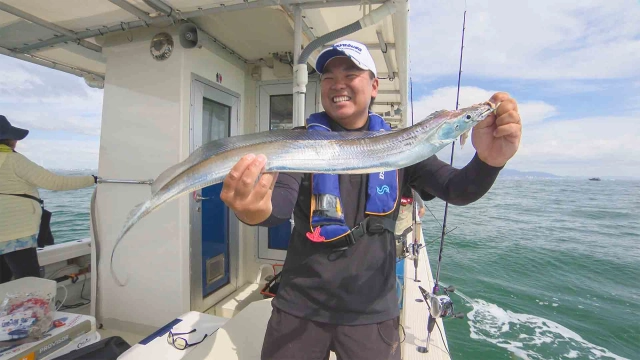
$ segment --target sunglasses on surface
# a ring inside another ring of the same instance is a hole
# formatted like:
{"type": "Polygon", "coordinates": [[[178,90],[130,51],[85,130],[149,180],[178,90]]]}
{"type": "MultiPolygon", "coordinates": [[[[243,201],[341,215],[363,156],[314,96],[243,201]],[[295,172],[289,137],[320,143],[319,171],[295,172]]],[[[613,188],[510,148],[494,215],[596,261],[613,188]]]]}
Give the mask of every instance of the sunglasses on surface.
{"type": "Polygon", "coordinates": [[[190,334],[196,332],[196,329],[192,329],[191,331],[182,333],[175,333],[170,330],[167,337],[167,342],[174,347],[179,350],[183,350],[191,346],[197,345],[205,340],[208,335],[209,334],[205,334],[202,340],[194,343],[189,343],[185,338],[181,337],[177,337],[177,335],[185,335],[190,334]]]}

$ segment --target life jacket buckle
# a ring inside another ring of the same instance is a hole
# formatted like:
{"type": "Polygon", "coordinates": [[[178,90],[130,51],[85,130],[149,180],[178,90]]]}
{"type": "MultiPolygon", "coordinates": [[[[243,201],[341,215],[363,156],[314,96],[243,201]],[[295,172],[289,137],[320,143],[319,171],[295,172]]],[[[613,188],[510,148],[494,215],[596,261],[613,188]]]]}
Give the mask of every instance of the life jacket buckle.
{"type": "Polygon", "coordinates": [[[367,231],[366,227],[366,223],[367,219],[354,227],[346,236],[346,241],[349,247],[355,244],[357,240],[358,240],[365,235],[367,231]]]}
{"type": "Polygon", "coordinates": [[[367,231],[367,232],[376,234],[381,233],[384,231],[385,231],[385,227],[383,224],[379,223],[369,223],[369,225],[367,231]]]}

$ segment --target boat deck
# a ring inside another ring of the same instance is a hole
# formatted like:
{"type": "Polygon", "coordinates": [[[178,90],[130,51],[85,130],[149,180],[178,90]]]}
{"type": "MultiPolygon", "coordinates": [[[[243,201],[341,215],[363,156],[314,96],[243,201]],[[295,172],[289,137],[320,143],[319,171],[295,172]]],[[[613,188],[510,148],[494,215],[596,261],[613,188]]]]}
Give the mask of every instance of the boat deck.
{"type": "MultiPolygon", "coordinates": [[[[418,264],[418,283],[414,278],[414,261],[406,258],[405,269],[404,307],[402,313],[401,323],[404,329],[404,341],[402,345],[402,360],[450,360],[444,327],[441,318],[437,320],[443,335],[435,327],[430,339],[429,352],[425,353],[418,352],[418,348],[426,345],[428,309],[425,303],[417,300],[422,298],[418,285],[428,289],[433,288],[433,278],[426,249],[422,248],[419,255],[418,264]]],[[[261,347],[263,334],[270,314],[270,307],[269,300],[264,300],[247,307],[237,315],[230,319],[228,323],[219,330],[217,335],[208,340],[198,349],[194,349],[188,358],[199,359],[217,358],[223,353],[227,359],[242,359],[259,358],[259,351],[261,347]]],[[[125,332],[118,330],[105,328],[98,330],[102,339],[112,336],[119,336],[133,346],[148,335],[125,332]]],[[[418,222],[416,235],[420,242],[423,242],[420,224],[418,222]]],[[[88,306],[84,309],[77,309],[76,313],[88,312],[88,306]]],[[[336,360],[335,354],[331,353],[330,360],[336,360]]]]}
{"type": "MultiPolygon", "coordinates": [[[[429,290],[433,289],[433,278],[426,248],[423,247],[419,253],[418,268],[417,274],[419,282],[415,282],[414,275],[414,261],[407,259],[405,262],[405,273],[404,306],[401,323],[403,324],[406,335],[402,348],[402,358],[405,360],[450,360],[444,327],[442,323],[442,319],[438,319],[437,323],[442,331],[442,337],[438,331],[438,327],[435,327],[431,335],[428,353],[421,353],[417,349],[425,346],[427,337],[427,321],[429,314],[428,309],[424,301],[415,301],[423,298],[417,285],[429,290]]],[[[418,223],[416,235],[421,243],[424,243],[421,230],[420,223],[418,223]]]]}

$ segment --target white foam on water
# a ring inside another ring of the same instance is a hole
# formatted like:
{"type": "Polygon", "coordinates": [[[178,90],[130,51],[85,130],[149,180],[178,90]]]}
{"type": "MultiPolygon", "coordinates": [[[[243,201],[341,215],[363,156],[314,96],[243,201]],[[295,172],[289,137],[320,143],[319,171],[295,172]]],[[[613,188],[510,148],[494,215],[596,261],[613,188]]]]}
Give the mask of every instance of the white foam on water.
{"type": "Polygon", "coordinates": [[[579,356],[579,352],[575,351],[576,350],[571,350],[569,354],[566,355],[567,358],[577,358],[579,356]]]}
{"type": "Polygon", "coordinates": [[[471,338],[485,340],[510,351],[517,357],[528,360],[559,358],[608,359],[625,360],[606,349],[590,343],[576,333],[565,327],[550,320],[532,315],[515,313],[501,308],[497,305],[476,299],[469,302],[473,307],[472,311],[467,314],[471,332],[471,338]]]}

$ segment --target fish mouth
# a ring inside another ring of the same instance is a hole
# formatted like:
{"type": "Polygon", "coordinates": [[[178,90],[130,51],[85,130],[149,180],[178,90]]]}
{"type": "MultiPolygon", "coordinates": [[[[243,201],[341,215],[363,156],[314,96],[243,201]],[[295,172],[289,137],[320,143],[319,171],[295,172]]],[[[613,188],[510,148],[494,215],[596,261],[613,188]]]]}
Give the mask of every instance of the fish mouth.
{"type": "Polygon", "coordinates": [[[487,101],[480,104],[478,105],[483,106],[488,106],[488,108],[482,111],[478,114],[478,118],[484,119],[493,112],[495,112],[496,111],[499,104],[497,105],[487,101]]]}
{"type": "Polygon", "coordinates": [[[493,112],[496,110],[494,108],[490,108],[486,110],[481,112],[478,117],[484,119],[485,118],[493,112]]]}
{"type": "Polygon", "coordinates": [[[471,108],[476,108],[472,112],[467,114],[465,119],[467,123],[470,122],[477,123],[483,120],[493,112],[495,112],[498,106],[488,102],[484,102],[482,103],[471,106],[471,108]]]}

